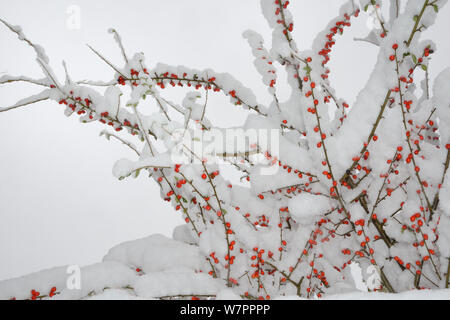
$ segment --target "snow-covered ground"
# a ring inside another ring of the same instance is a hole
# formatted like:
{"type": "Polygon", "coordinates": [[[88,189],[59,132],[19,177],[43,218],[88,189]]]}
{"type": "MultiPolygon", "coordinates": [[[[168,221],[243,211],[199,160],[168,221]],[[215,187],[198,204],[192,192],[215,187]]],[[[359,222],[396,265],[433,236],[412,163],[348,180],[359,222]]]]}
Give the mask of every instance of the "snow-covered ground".
{"type": "MultiPolygon", "coordinates": [[[[143,299],[190,299],[194,297],[210,299],[231,300],[242,299],[242,297],[225,287],[223,282],[199,271],[201,267],[201,260],[197,246],[188,244],[189,240],[181,230],[176,228],[175,236],[176,240],[160,235],[155,235],[121,244],[111,249],[100,263],[79,268],[75,266],[63,266],[41,271],[21,277],[0,282],[0,299],[51,299],[55,300],[66,299],[138,300],[143,299]]],[[[404,300],[425,299],[450,299],[450,289],[443,290],[418,290],[394,294],[356,291],[326,296],[322,299],[342,300],[361,299],[391,300],[396,299],[404,300]]],[[[280,299],[296,300],[303,298],[296,296],[281,296],[273,298],[280,299]]]]}
{"type": "MultiPolygon", "coordinates": [[[[450,289],[444,289],[442,290],[427,290],[403,292],[398,294],[382,293],[356,292],[326,296],[321,300],[450,300],[450,289]]],[[[91,300],[140,300],[142,298],[133,294],[126,290],[118,289],[113,289],[109,290],[105,290],[103,293],[87,298],[91,300]]],[[[218,293],[217,299],[232,300],[241,299],[238,296],[231,294],[226,289],[218,293]]],[[[289,296],[285,297],[278,297],[277,300],[301,300],[303,299],[296,296],[289,296]]]]}

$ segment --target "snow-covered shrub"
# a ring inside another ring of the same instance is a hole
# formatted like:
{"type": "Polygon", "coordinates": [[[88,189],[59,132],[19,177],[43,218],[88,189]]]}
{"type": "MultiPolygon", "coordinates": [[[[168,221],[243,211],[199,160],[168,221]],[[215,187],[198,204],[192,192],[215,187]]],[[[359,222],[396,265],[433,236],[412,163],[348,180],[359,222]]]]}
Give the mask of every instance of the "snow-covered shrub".
{"type": "MultiPolygon", "coordinates": [[[[116,30],[110,30],[122,51],[125,65],[119,68],[91,49],[116,72],[109,83],[73,82],[68,75],[63,83],[53,73],[43,49],[26,38],[19,27],[4,24],[35,49],[45,77],[37,80],[24,77],[2,76],[0,84],[24,80],[45,88],[40,94],[22,100],[1,112],[49,99],[65,107],[65,114],[79,116],[82,122],[100,121],[117,132],[102,132],[109,138],[116,138],[135,151],[137,160],[119,160],[113,170],[116,177],[122,179],[146,170],[160,187],[162,198],[167,201],[185,218],[186,225],[175,230],[173,240],[154,238],[144,239],[112,249],[98,270],[115,270],[124,276],[104,282],[104,287],[128,289],[143,297],[212,297],[227,287],[226,296],[234,295],[250,299],[268,299],[272,297],[296,295],[307,298],[352,290],[354,286],[348,265],[357,261],[364,270],[373,265],[380,277],[380,286],[372,289],[394,293],[415,289],[435,289],[448,287],[450,262],[450,179],[448,175],[450,140],[450,69],[443,71],[436,79],[432,91],[428,86],[428,65],[436,46],[430,41],[420,39],[422,32],[432,24],[446,0],[410,0],[400,9],[401,1],[390,0],[390,20],[378,15],[380,29],[372,31],[365,40],[379,47],[379,54],[372,74],[352,107],[338,97],[330,82],[328,65],[335,42],[360,11],[377,10],[386,1],[374,0],[349,1],[317,37],[311,50],[301,51],[292,37],[294,24],[287,0],[261,0],[262,11],[273,30],[272,48],[266,48],[260,35],[253,31],[244,32],[255,57],[255,65],[273,98],[268,105],[261,105],[250,90],[230,75],[209,70],[203,71],[161,64],[146,66],[143,53],[127,56],[116,30]],[[228,97],[231,103],[250,111],[243,129],[277,129],[277,150],[257,139],[241,150],[224,148],[216,156],[232,163],[243,174],[245,185],[233,185],[224,177],[211,157],[196,153],[194,131],[210,132],[218,129],[205,115],[205,105],[196,102],[202,92],[220,92],[228,97]],[[277,70],[280,66],[286,69],[292,93],[288,101],[279,101],[277,94],[277,70]],[[167,86],[193,88],[180,105],[171,102],[161,94],[167,86]],[[125,132],[140,139],[143,146],[137,147],[120,136],[118,132],[125,132]],[[102,265],[116,262],[143,276],[136,279],[118,266],[102,265]],[[426,79],[418,91],[414,78],[419,73],[425,73],[426,79]],[[151,112],[142,105],[152,98],[159,109],[151,112]],[[175,152],[186,157],[192,161],[173,162],[175,152]],[[93,89],[97,85],[108,87],[104,94],[93,89]],[[172,113],[182,114],[183,121],[174,121],[172,113]],[[120,98],[126,90],[131,92],[127,102],[120,98]],[[165,151],[157,151],[155,141],[165,146],[165,151]]],[[[2,297],[30,298],[29,291],[16,292],[11,289],[2,293],[2,297]]],[[[102,287],[97,284],[77,295],[59,293],[64,297],[81,297],[102,287]]],[[[48,278],[46,290],[56,292],[48,278]]]]}

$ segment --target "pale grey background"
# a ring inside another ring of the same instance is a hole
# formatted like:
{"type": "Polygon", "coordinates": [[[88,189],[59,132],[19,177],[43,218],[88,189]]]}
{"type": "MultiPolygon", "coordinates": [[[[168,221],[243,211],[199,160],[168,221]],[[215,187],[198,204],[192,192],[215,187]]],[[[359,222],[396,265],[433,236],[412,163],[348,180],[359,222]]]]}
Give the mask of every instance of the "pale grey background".
{"type": "MultiPolygon", "coordinates": [[[[81,125],[75,117],[67,119],[58,104],[45,102],[28,108],[0,114],[0,280],[58,265],[69,264],[83,265],[99,261],[110,247],[121,242],[156,233],[170,235],[174,226],[182,223],[180,217],[161,199],[156,185],[144,177],[118,182],[111,174],[112,165],[117,158],[134,156],[128,150],[116,143],[109,143],[97,136],[104,127],[99,124],[81,125]]],[[[111,37],[106,31],[110,27],[116,28],[122,36],[128,55],[140,50],[146,54],[148,67],[157,62],[185,65],[196,68],[210,68],[231,73],[256,92],[261,102],[266,104],[268,96],[253,66],[251,53],[241,34],[247,27],[260,32],[269,44],[271,32],[260,11],[259,0],[171,0],[87,1],[43,0],[37,1],[13,0],[0,0],[0,17],[12,23],[21,25],[29,38],[44,46],[59,77],[63,76],[61,61],[66,60],[73,79],[110,80],[112,71],[88,50],[85,44],[90,43],[118,64],[122,64],[120,53],[111,37]],[[67,8],[74,4],[81,8],[81,30],[66,29],[67,8]]],[[[332,57],[332,81],[340,96],[352,103],[372,69],[377,50],[369,44],[352,42],[354,36],[364,36],[369,30],[364,15],[339,40],[332,57]]],[[[301,49],[309,48],[316,33],[324,28],[330,18],[336,15],[343,0],[293,0],[290,8],[296,18],[294,35],[301,49]]],[[[40,77],[41,73],[34,60],[35,53],[4,27],[0,25],[0,72],[40,77]]],[[[439,44],[431,68],[432,75],[449,65],[450,47],[448,40],[450,25],[450,7],[446,6],[441,13],[435,26],[426,34],[439,44]]],[[[211,101],[210,117],[219,120],[220,125],[229,126],[243,121],[245,114],[229,104],[218,94],[211,101]]],[[[0,107],[8,106],[26,95],[37,92],[38,88],[21,84],[0,87],[0,107]]],[[[174,100],[182,98],[182,92],[169,91],[169,95],[174,100]]],[[[289,92],[285,89],[282,93],[285,97],[289,92]]]]}

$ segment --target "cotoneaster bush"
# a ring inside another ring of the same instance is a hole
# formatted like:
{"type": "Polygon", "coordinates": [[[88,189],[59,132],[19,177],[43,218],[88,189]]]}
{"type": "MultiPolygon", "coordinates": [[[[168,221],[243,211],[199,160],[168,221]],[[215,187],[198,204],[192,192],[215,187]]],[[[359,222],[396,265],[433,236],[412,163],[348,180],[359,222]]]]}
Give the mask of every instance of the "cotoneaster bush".
{"type": "MultiPolygon", "coordinates": [[[[98,284],[90,293],[109,287],[127,288],[137,295],[164,298],[211,298],[227,287],[242,298],[259,299],[296,295],[311,298],[355,289],[348,265],[356,261],[365,271],[372,265],[381,279],[379,285],[370,289],[396,293],[408,290],[448,288],[450,261],[450,181],[448,175],[450,140],[450,69],[446,69],[435,79],[433,88],[428,87],[428,67],[436,47],[432,42],[421,38],[422,32],[431,26],[446,0],[408,0],[402,10],[402,1],[390,1],[390,19],[378,15],[380,29],[373,30],[365,40],[379,48],[378,58],[369,79],[352,106],[339,98],[329,79],[332,50],[339,37],[363,11],[377,10],[387,1],[361,0],[359,6],[351,0],[342,7],[339,13],[316,38],[310,50],[299,49],[291,34],[295,25],[286,0],[261,0],[263,13],[273,31],[272,46],[266,48],[260,35],[253,31],[244,32],[255,58],[254,63],[273,99],[266,105],[260,104],[250,90],[229,74],[159,64],[146,66],[143,53],[127,56],[116,30],[111,30],[122,52],[125,64],[120,68],[92,49],[115,73],[108,83],[64,81],[57,79],[42,48],[27,39],[19,28],[2,22],[35,50],[45,78],[37,80],[26,77],[2,76],[0,83],[24,81],[43,87],[43,91],[1,111],[6,111],[44,100],[52,100],[63,107],[67,116],[76,115],[85,123],[99,121],[118,133],[102,132],[109,138],[116,138],[134,150],[138,157],[133,160],[119,160],[113,173],[121,179],[147,171],[151,179],[160,186],[162,199],[169,201],[186,222],[174,240],[151,239],[113,249],[104,260],[122,261],[117,273],[124,275],[119,282],[98,284]],[[194,138],[180,145],[175,133],[183,132],[183,138],[196,130],[206,133],[218,129],[205,115],[206,105],[195,102],[207,92],[227,95],[232,104],[248,110],[248,117],[242,129],[278,130],[276,147],[251,138],[245,148],[229,150],[225,148],[215,156],[230,162],[242,173],[244,185],[233,185],[221,174],[219,166],[211,159],[196,153],[194,138]],[[292,93],[288,100],[282,102],[277,95],[277,68],[285,68],[292,93]],[[167,87],[192,88],[180,105],[171,102],[162,95],[167,87]],[[143,249],[153,252],[155,259],[143,261],[131,254],[127,256],[121,252],[138,252],[143,249]],[[191,158],[191,162],[173,162],[174,149],[191,158]],[[138,136],[143,145],[136,147],[119,134],[138,136]],[[127,102],[120,98],[125,88],[132,91],[127,102]],[[155,141],[163,142],[167,150],[157,152],[155,141]],[[185,121],[174,121],[172,113],[181,115],[185,121]],[[161,263],[165,259],[175,259],[177,265],[161,263]],[[426,77],[422,84],[415,83],[417,75],[426,77]],[[108,87],[104,93],[93,88],[98,85],[108,87]],[[264,172],[275,166],[279,169],[270,174],[264,172]],[[156,110],[149,107],[148,100],[155,102],[156,110]],[[153,284],[158,290],[145,293],[153,284]],[[178,281],[161,281],[165,276],[178,281]]],[[[48,298],[38,290],[58,296],[61,292],[48,280],[44,287],[14,294],[18,298],[48,298]]]]}

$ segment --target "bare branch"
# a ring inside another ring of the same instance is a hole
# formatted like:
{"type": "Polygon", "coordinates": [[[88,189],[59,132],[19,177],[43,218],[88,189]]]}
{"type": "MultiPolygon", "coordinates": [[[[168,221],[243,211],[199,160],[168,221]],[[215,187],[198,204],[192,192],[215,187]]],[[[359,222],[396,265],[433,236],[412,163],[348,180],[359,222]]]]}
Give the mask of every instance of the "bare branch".
{"type": "Polygon", "coordinates": [[[113,137],[119,141],[123,144],[127,146],[131,149],[139,156],[141,155],[139,151],[137,149],[135,145],[128,141],[113,133],[106,131],[108,130],[103,130],[100,132],[100,136],[106,136],[104,137],[108,140],[110,140],[110,137],[113,137]]]}
{"type": "Polygon", "coordinates": [[[87,44],[88,47],[102,60],[107,64],[114,70],[123,77],[126,78],[127,78],[120,70],[105,58],[97,51],[89,45],[87,44]]]}

